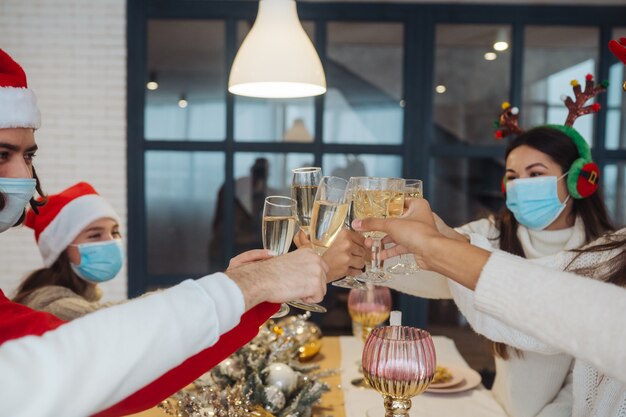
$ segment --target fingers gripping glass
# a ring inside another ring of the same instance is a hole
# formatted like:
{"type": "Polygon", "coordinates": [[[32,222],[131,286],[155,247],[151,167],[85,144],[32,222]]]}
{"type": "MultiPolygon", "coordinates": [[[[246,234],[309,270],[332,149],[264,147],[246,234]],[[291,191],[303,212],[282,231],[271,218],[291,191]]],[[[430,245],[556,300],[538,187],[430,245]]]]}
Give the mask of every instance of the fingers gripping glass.
{"type": "MultiPolygon", "coordinates": [[[[263,224],[262,228],[264,248],[274,251],[278,256],[287,253],[294,237],[296,226],[296,201],[292,198],[281,196],[270,196],[265,199],[263,215],[263,224]]],[[[325,308],[317,304],[304,302],[300,300],[294,300],[286,303],[294,307],[309,311],[318,312],[326,312],[325,308]]],[[[284,310],[283,306],[280,310],[284,310]]]]}
{"type": "MultiPolygon", "coordinates": [[[[419,271],[420,269],[415,262],[413,255],[409,253],[401,255],[399,257],[398,263],[388,268],[388,273],[399,275],[410,275],[419,271]]],[[[405,199],[410,198],[423,198],[423,185],[421,180],[417,179],[405,179],[404,195],[405,199]]]]}
{"type": "MultiPolygon", "coordinates": [[[[262,234],[263,248],[272,251],[277,255],[281,255],[287,253],[294,237],[296,225],[295,212],[295,201],[289,197],[277,196],[269,196],[265,198],[263,211],[262,234]]],[[[272,317],[276,318],[285,316],[289,311],[289,307],[283,303],[279,311],[272,317]]]]}
{"type": "MultiPolygon", "coordinates": [[[[366,289],[367,285],[356,278],[358,277],[350,276],[346,276],[345,278],[338,280],[332,282],[331,285],[342,288],[355,289],[366,289]]],[[[350,230],[353,230],[351,224],[354,219],[355,219],[354,214],[353,204],[351,201],[351,191],[349,185],[347,191],[347,196],[349,203],[348,212],[345,223],[345,227],[350,230]]]]}
{"type": "MultiPolygon", "coordinates": [[[[378,218],[382,219],[399,216],[403,213],[404,201],[404,193],[405,179],[394,178],[352,177],[349,184],[354,212],[354,217],[358,219],[373,218],[378,218]]],[[[356,278],[362,282],[381,283],[389,280],[390,276],[383,271],[380,255],[382,245],[381,241],[385,234],[379,231],[364,232],[365,236],[372,239],[371,261],[364,274],[356,278]]]]}

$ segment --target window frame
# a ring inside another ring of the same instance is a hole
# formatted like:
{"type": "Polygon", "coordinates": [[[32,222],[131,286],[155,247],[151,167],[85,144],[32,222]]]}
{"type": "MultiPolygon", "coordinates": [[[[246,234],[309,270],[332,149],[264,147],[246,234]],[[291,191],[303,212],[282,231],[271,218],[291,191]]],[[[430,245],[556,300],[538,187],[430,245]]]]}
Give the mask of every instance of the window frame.
{"type": "MultiPolygon", "coordinates": [[[[311,143],[245,142],[234,141],[234,97],[225,91],[226,113],[226,138],[222,141],[191,141],[145,140],[144,132],[145,85],[147,81],[147,24],[150,19],[216,19],[225,21],[225,63],[227,75],[236,53],[236,26],[238,20],[254,21],[258,5],[256,1],[137,0],[127,2],[127,41],[128,49],[127,72],[127,121],[128,239],[128,295],[136,296],[153,287],[174,285],[189,276],[148,275],[146,247],[145,152],[152,150],[183,151],[216,151],[225,153],[225,230],[234,230],[234,156],[236,152],[313,153],[316,165],[321,166],[323,154],[388,154],[401,156],[403,163],[402,174],[407,178],[423,178],[425,186],[425,196],[429,196],[431,164],[435,158],[502,158],[504,144],[485,145],[439,144],[432,141],[434,91],[435,35],[436,24],[495,24],[511,26],[511,54],[509,102],[518,106],[522,103],[524,38],[524,29],[526,25],[569,26],[590,26],[599,28],[599,72],[596,79],[607,79],[610,65],[616,61],[606,47],[614,28],[624,27],[622,16],[626,15],[626,6],[524,6],[432,4],[320,3],[297,2],[300,19],[314,22],[315,28],[315,45],[322,61],[326,65],[327,23],[340,21],[353,22],[398,22],[404,25],[403,85],[404,91],[403,142],[399,145],[330,144],[323,142],[323,124],[324,96],[315,97],[315,140],[311,143]]],[[[626,149],[609,150],[605,148],[606,114],[594,121],[594,159],[603,171],[605,164],[626,161],[626,149]]],[[[232,257],[233,233],[225,233],[226,258],[232,257]]],[[[606,94],[597,99],[604,109],[608,106],[606,94]]]]}

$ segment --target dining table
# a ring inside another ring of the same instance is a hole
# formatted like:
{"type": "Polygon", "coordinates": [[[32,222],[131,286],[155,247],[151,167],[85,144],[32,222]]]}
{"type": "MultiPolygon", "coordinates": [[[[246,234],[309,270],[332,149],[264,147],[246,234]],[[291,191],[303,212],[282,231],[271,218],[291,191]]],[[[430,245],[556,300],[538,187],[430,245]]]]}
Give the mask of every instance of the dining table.
{"type": "MultiPolygon", "coordinates": [[[[330,386],[330,391],[324,394],[319,404],[313,406],[312,417],[384,417],[383,400],[381,394],[372,389],[355,386],[350,382],[362,376],[359,370],[358,362],[361,357],[363,342],[353,336],[339,336],[337,337],[324,337],[321,352],[310,361],[319,365],[321,369],[337,371],[322,380],[330,386]]],[[[507,417],[506,413],[488,390],[479,383],[476,387],[455,393],[436,393],[426,392],[412,399],[411,417],[507,417]]],[[[470,368],[459,352],[453,340],[444,336],[432,336],[438,364],[459,369],[470,368]]],[[[133,417],[166,417],[166,413],[157,407],[138,413],[133,417]]]]}

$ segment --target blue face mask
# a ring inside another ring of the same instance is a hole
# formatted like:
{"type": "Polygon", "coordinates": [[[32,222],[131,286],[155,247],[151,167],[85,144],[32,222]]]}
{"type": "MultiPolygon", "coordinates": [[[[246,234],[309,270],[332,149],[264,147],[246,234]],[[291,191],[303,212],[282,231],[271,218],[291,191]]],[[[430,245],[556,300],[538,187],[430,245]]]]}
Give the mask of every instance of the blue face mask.
{"type": "Polygon", "coordinates": [[[542,230],[554,222],[565,208],[570,195],[562,202],[559,200],[557,189],[557,182],[566,176],[567,173],[558,178],[555,176],[518,179],[508,181],[506,185],[506,202],[507,208],[511,211],[518,222],[529,229],[542,230]]]}
{"type": "Polygon", "coordinates": [[[104,282],[113,279],[120,271],[124,261],[124,253],[122,243],[118,238],[110,241],[103,242],[87,243],[75,245],[79,251],[81,259],[79,265],[71,264],[73,271],[82,278],[88,281],[96,283],[104,282]]]}
{"type": "Polygon", "coordinates": [[[5,206],[0,212],[0,232],[3,232],[15,225],[22,215],[27,205],[33,196],[36,188],[36,180],[33,178],[0,178],[0,191],[3,195],[5,200],[5,206]]]}

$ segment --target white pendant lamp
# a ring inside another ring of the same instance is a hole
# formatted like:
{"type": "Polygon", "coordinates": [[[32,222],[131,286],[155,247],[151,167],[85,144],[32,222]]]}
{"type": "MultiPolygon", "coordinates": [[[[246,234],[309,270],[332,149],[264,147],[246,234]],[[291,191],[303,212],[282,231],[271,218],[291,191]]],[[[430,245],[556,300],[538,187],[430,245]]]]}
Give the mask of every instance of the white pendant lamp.
{"type": "Polygon", "coordinates": [[[231,69],[228,86],[229,92],[238,95],[265,98],[291,98],[315,96],[326,92],[326,80],[321,62],[313,45],[300,23],[297,13],[295,0],[260,0],[258,14],[255,22],[236,55],[231,69]]]}

